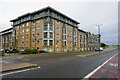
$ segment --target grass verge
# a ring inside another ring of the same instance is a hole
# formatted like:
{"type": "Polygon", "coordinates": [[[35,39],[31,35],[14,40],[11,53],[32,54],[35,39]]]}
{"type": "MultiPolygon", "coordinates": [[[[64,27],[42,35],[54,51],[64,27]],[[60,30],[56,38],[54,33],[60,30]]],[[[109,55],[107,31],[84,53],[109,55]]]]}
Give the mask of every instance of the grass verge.
{"type": "Polygon", "coordinates": [[[48,55],[57,54],[61,54],[74,53],[79,53],[88,52],[92,52],[90,51],[75,51],[73,52],[66,52],[54,53],[40,53],[43,55],[48,55]]]}
{"type": "Polygon", "coordinates": [[[109,53],[114,51],[116,50],[109,50],[111,51],[106,51],[99,53],[86,54],[80,55],[76,55],[82,57],[87,57],[97,55],[109,53]]]}
{"type": "Polygon", "coordinates": [[[25,65],[21,67],[14,68],[5,70],[0,70],[0,72],[6,72],[18,70],[30,68],[35,67],[38,65],[36,64],[31,64],[29,65],[25,65]]]}

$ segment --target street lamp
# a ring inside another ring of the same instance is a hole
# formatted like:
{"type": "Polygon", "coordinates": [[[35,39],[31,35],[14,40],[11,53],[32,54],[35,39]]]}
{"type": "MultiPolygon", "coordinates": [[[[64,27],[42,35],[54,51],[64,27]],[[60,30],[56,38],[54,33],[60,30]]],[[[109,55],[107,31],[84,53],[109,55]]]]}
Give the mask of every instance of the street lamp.
{"type": "Polygon", "coordinates": [[[98,40],[99,48],[99,54],[100,52],[100,26],[103,24],[97,25],[98,27],[98,32],[99,42],[98,40]]]}

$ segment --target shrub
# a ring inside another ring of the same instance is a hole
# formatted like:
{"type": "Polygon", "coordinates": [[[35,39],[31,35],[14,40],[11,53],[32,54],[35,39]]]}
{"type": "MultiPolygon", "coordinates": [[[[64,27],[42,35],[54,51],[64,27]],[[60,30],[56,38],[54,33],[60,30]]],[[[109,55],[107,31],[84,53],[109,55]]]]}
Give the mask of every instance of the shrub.
{"type": "Polygon", "coordinates": [[[36,49],[31,49],[33,50],[27,49],[26,48],[22,54],[34,54],[38,53],[38,50],[36,49]]]}
{"type": "Polygon", "coordinates": [[[9,53],[18,53],[20,51],[18,50],[12,50],[14,51],[9,51],[9,53]]]}
{"type": "Polygon", "coordinates": [[[4,56],[4,52],[2,51],[0,51],[0,56],[4,56]]]}
{"type": "Polygon", "coordinates": [[[25,49],[23,53],[24,54],[31,54],[31,50],[29,49],[25,49]]]}
{"type": "Polygon", "coordinates": [[[31,52],[33,54],[37,54],[38,52],[38,50],[36,49],[32,49],[31,52]]]}

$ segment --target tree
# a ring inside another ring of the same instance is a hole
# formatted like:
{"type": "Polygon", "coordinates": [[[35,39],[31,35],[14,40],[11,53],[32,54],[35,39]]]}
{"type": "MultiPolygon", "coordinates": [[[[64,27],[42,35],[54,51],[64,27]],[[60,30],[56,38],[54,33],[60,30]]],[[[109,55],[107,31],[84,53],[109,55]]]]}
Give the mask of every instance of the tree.
{"type": "Polygon", "coordinates": [[[104,43],[101,43],[101,47],[103,47],[108,46],[104,43]]]}

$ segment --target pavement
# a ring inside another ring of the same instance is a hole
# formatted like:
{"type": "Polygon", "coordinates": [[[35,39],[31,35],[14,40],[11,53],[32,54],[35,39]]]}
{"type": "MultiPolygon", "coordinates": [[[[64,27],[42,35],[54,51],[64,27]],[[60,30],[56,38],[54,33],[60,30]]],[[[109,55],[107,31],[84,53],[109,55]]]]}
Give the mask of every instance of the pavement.
{"type": "Polygon", "coordinates": [[[27,68],[36,67],[37,65],[29,63],[16,63],[18,64],[6,65],[8,66],[4,65],[2,66],[2,70],[0,70],[3,74],[3,72],[8,72],[12,71],[19,70],[27,68]]]}
{"type": "MultiPolygon", "coordinates": [[[[111,57],[114,55],[118,54],[118,51],[113,51],[115,52],[110,52],[107,54],[98,55],[87,57],[81,58],[83,57],[74,56],[80,54],[80,53],[65,54],[61,55],[62,54],[56,55],[43,55],[31,56],[21,57],[17,57],[12,60],[14,64],[15,63],[26,63],[37,64],[39,68],[31,69],[28,70],[11,73],[8,74],[8,73],[3,74],[3,78],[80,78],[78,79],[83,78],[90,73],[95,69],[101,65],[111,57]]],[[[2,59],[5,60],[6,60],[6,59],[10,61],[12,59],[8,58],[4,59],[6,58],[2,59]]],[[[84,54],[88,54],[93,52],[88,52],[90,53],[81,53],[84,54]]],[[[113,68],[108,68],[108,70],[111,69],[113,68]]],[[[109,75],[109,78],[112,78],[112,76],[110,77],[109,75]]],[[[103,78],[102,75],[101,78],[103,78]]],[[[5,63],[4,65],[6,65],[5,63]]],[[[102,71],[104,71],[103,69],[102,71]]],[[[117,79],[117,76],[116,77],[117,79]]]]}

